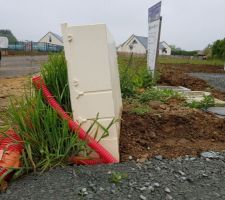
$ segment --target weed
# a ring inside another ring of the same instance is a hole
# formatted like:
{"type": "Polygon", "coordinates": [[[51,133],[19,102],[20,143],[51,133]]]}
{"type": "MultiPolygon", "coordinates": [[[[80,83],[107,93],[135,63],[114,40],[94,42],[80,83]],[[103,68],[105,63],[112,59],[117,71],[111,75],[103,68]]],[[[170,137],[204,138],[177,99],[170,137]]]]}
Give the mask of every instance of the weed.
{"type": "Polygon", "coordinates": [[[110,179],[110,182],[117,184],[119,183],[124,179],[128,178],[128,174],[126,173],[116,172],[112,172],[110,179]]]}
{"type": "Polygon", "coordinates": [[[170,99],[173,98],[181,98],[181,95],[178,93],[172,90],[160,90],[155,88],[151,88],[147,90],[143,93],[138,95],[138,99],[140,103],[145,103],[151,101],[159,101],[165,103],[170,99]]]}
{"type": "Polygon", "coordinates": [[[150,112],[150,110],[149,106],[147,106],[143,104],[138,104],[138,106],[133,108],[132,108],[130,112],[141,116],[146,114],[150,112]]]}

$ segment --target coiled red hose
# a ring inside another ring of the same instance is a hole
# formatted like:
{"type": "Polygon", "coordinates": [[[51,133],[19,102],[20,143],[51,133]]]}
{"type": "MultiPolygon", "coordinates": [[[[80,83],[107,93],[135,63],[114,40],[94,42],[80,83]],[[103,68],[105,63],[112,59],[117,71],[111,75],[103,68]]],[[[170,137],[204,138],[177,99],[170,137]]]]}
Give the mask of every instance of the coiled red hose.
{"type": "Polygon", "coordinates": [[[4,176],[6,176],[4,178],[5,180],[9,180],[12,172],[9,174],[8,173],[10,168],[15,168],[19,167],[19,163],[20,155],[21,155],[24,148],[24,144],[22,140],[18,134],[12,129],[10,129],[3,135],[2,133],[0,136],[0,153],[1,151],[0,160],[0,178],[4,176]],[[12,156],[12,152],[17,152],[17,157],[12,156]],[[7,153],[7,157],[6,155],[7,153]]]}
{"type": "MultiPolygon", "coordinates": [[[[118,163],[119,161],[110,154],[105,148],[89,135],[80,127],[78,123],[73,121],[70,117],[57,102],[52,95],[45,84],[44,81],[41,76],[36,76],[32,78],[33,83],[38,90],[42,89],[42,93],[44,97],[48,103],[61,117],[63,119],[68,121],[68,124],[71,130],[78,134],[79,138],[86,141],[88,146],[94,150],[95,150],[95,152],[99,154],[102,163],[118,163]]],[[[95,160],[88,160],[84,159],[83,161],[82,159],[82,164],[99,164],[100,160],[99,159],[95,160]]]]}

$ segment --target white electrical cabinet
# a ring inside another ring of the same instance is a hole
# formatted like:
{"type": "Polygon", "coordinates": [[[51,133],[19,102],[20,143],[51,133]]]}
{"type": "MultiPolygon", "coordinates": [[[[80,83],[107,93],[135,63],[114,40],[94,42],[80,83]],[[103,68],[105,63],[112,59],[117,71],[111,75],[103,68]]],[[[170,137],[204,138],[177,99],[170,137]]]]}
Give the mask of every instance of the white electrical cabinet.
{"type": "MultiPolygon", "coordinates": [[[[74,120],[76,120],[80,123],[82,128],[87,131],[93,121],[90,120],[94,119],[99,113],[99,118],[98,122],[105,127],[107,127],[113,119],[121,119],[122,104],[117,58],[115,43],[105,24],[77,26],[68,26],[66,23],[61,25],[62,30],[64,47],[68,70],[68,74],[70,93],[74,120]]],[[[119,160],[119,144],[120,122],[116,122],[109,130],[109,136],[102,139],[100,142],[113,156],[119,160]]],[[[98,129],[97,139],[99,139],[103,131],[104,130],[98,129]]],[[[95,130],[93,129],[91,134],[95,133],[97,126],[95,126],[95,130]]]]}

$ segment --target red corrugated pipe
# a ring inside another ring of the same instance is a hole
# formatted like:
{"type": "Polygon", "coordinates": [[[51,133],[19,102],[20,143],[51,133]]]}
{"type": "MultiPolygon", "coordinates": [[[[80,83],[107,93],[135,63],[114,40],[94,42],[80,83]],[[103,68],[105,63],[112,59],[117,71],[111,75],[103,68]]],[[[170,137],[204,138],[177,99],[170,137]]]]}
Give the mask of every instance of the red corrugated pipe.
{"type": "Polygon", "coordinates": [[[70,117],[57,102],[52,95],[45,84],[44,81],[41,76],[36,76],[32,78],[33,83],[38,90],[42,90],[43,95],[48,103],[62,118],[63,119],[68,121],[68,124],[71,130],[78,134],[79,138],[87,142],[87,145],[93,149],[96,153],[98,153],[101,159],[91,160],[93,159],[86,159],[82,160],[76,159],[77,158],[72,159],[75,163],[84,164],[92,164],[107,163],[118,163],[119,161],[112,156],[105,148],[89,135],[80,127],[78,123],[73,121],[70,117]]]}
{"type": "Polygon", "coordinates": [[[0,178],[4,177],[4,180],[8,180],[11,176],[11,173],[9,173],[10,167],[11,169],[15,168],[19,168],[20,166],[20,160],[22,152],[24,148],[24,144],[22,140],[19,136],[14,130],[10,129],[5,133],[0,135],[0,178]]]}

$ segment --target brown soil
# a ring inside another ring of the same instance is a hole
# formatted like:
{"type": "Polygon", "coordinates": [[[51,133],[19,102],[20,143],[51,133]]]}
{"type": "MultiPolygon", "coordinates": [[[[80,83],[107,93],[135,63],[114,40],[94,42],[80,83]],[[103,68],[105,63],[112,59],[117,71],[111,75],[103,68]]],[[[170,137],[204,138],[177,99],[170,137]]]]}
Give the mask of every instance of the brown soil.
{"type": "Polygon", "coordinates": [[[222,92],[215,89],[208,85],[206,81],[188,75],[188,73],[193,72],[215,73],[225,73],[225,72],[222,66],[199,65],[182,64],[182,66],[177,64],[173,65],[164,64],[158,66],[160,71],[161,75],[159,82],[159,84],[166,85],[179,86],[183,86],[191,89],[192,90],[205,90],[203,91],[210,89],[210,90],[214,97],[225,101],[225,92],[222,92]]]}
{"type": "Polygon", "coordinates": [[[1,111],[5,110],[8,105],[9,101],[10,101],[10,97],[16,96],[20,96],[24,93],[25,87],[29,82],[29,79],[26,77],[20,77],[16,78],[0,78],[0,111],[1,111]]]}
{"type": "Polygon", "coordinates": [[[187,108],[177,105],[159,105],[158,110],[154,109],[151,113],[143,116],[136,115],[129,112],[126,105],[124,109],[120,140],[121,161],[127,161],[131,155],[135,159],[142,159],[148,157],[152,157],[157,155],[161,155],[167,158],[177,157],[187,155],[198,155],[200,152],[208,150],[225,150],[225,119],[221,119],[211,114],[206,113],[200,110],[187,108]]]}
{"type": "MultiPolygon", "coordinates": [[[[212,150],[219,151],[225,149],[225,119],[221,119],[213,115],[200,110],[182,107],[182,103],[175,100],[164,104],[157,102],[151,102],[150,106],[152,110],[151,113],[141,116],[130,113],[130,109],[131,105],[125,103],[122,118],[123,119],[122,123],[120,141],[121,161],[127,161],[131,155],[133,159],[138,159],[143,162],[146,158],[153,157],[157,155],[161,155],[166,158],[172,158],[187,155],[198,155],[203,151],[212,150]]],[[[194,65],[160,65],[159,67],[161,74],[160,84],[164,85],[183,86],[187,87],[193,90],[205,90],[210,87],[205,81],[190,76],[186,73],[193,72],[224,73],[223,68],[221,67],[194,65]]],[[[210,88],[214,96],[225,101],[225,93],[218,91],[213,88],[210,88]]]]}

